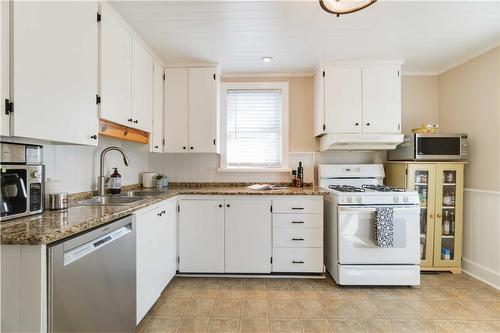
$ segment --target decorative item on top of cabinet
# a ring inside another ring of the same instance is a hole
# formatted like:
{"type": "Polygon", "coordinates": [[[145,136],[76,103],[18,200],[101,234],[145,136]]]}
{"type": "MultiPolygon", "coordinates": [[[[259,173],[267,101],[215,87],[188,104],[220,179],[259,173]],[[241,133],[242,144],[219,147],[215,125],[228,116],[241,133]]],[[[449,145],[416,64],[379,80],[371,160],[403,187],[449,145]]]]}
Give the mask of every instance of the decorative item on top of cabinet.
{"type": "Polygon", "coordinates": [[[217,67],[210,67],[182,68],[165,68],[165,102],[164,125],[165,141],[164,152],[174,153],[181,152],[218,153],[219,134],[217,121],[219,116],[219,90],[220,82],[217,67]]]}
{"type": "Polygon", "coordinates": [[[385,182],[388,186],[402,187],[419,193],[421,210],[420,221],[421,271],[450,271],[454,273],[461,273],[462,236],[463,224],[463,177],[464,163],[458,162],[406,162],[387,162],[385,166],[386,175],[385,182]]]}
{"type": "MultiPolygon", "coordinates": [[[[97,2],[85,1],[50,2],[40,1],[2,1],[2,27],[4,26],[5,8],[10,6],[10,54],[16,55],[10,66],[10,96],[15,112],[11,113],[11,135],[20,137],[75,144],[90,145],[97,145],[98,116],[96,107],[98,55],[98,24],[96,20],[97,2]]],[[[2,110],[5,105],[4,84],[4,50],[2,47],[2,110]]],[[[6,36],[2,30],[1,40],[4,45],[6,36]]]]}
{"type": "Polygon", "coordinates": [[[400,133],[401,115],[401,87],[400,68],[403,61],[387,61],[383,62],[353,63],[337,63],[319,66],[314,77],[314,136],[320,136],[328,133],[347,134],[386,133],[400,133]]]}

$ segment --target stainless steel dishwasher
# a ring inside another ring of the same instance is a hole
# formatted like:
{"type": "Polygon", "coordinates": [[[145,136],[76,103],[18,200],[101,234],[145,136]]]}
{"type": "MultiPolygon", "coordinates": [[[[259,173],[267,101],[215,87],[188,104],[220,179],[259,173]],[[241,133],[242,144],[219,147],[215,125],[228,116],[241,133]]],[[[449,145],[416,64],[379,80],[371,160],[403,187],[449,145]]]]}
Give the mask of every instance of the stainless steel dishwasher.
{"type": "Polygon", "coordinates": [[[135,331],[136,297],[136,238],[135,217],[129,216],[48,248],[48,332],[131,332],[135,331]]]}

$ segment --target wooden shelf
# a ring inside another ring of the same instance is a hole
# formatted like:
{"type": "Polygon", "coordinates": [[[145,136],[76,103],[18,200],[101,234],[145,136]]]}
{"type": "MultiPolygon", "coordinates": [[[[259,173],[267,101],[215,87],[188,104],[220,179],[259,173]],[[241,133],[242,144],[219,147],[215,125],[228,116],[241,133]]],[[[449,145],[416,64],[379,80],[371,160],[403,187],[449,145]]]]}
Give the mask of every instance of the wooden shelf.
{"type": "Polygon", "coordinates": [[[131,128],[114,123],[106,120],[100,119],[99,124],[99,135],[105,136],[122,140],[135,142],[145,144],[149,143],[149,133],[147,132],[131,128]]]}

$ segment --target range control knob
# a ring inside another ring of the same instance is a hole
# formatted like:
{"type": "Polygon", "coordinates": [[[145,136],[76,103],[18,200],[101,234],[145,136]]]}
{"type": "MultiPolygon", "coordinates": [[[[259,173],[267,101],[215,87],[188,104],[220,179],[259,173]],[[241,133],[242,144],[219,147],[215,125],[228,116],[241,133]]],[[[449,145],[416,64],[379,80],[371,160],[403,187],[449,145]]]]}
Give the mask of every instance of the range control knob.
{"type": "Polygon", "coordinates": [[[38,170],[34,170],[32,173],[32,177],[35,178],[40,178],[41,175],[39,171],[38,170]]]}
{"type": "Polygon", "coordinates": [[[409,198],[408,197],[404,197],[403,200],[405,203],[409,202],[409,198]]]}
{"type": "Polygon", "coordinates": [[[346,200],[348,203],[352,203],[353,199],[352,197],[347,197],[346,200]]]}
{"type": "Polygon", "coordinates": [[[397,203],[399,202],[399,197],[394,197],[394,202],[397,203]]]}
{"type": "Polygon", "coordinates": [[[362,198],[361,197],[357,197],[356,200],[358,203],[362,203],[362,198]]]}

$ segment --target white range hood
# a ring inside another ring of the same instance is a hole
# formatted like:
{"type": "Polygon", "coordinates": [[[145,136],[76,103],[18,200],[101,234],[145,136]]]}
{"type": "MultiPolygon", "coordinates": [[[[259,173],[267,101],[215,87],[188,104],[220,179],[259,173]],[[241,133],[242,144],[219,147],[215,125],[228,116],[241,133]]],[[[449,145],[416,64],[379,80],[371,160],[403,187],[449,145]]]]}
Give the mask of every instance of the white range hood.
{"type": "Polygon", "coordinates": [[[403,134],[358,134],[326,134],[320,137],[320,151],[335,150],[359,150],[363,151],[384,150],[391,150],[396,148],[396,146],[403,142],[404,136],[403,134]]]}

